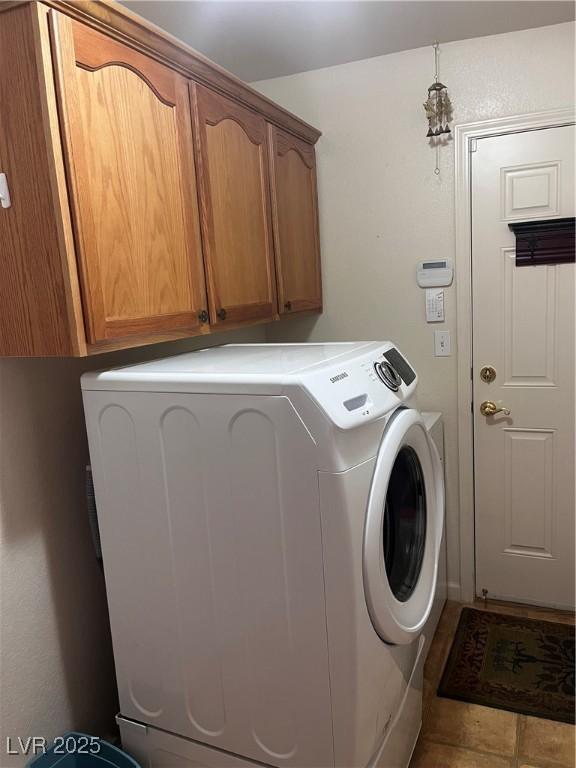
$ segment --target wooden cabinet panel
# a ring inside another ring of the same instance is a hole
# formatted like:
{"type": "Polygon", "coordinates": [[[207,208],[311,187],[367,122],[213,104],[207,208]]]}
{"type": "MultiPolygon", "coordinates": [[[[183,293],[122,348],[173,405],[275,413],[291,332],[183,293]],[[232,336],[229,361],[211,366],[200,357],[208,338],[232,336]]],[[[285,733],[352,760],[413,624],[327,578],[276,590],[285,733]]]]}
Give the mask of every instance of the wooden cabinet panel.
{"type": "Polygon", "coordinates": [[[121,43],[52,10],[51,21],[61,119],[72,201],[87,334],[92,343],[132,336],[181,329],[200,330],[199,312],[207,310],[195,182],[191,115],[188,94],[188,80],[171,69],[121,43]]]}
{"type": "Polygon", "coordinates": [[[76,272],[69,274],[66,260],[67,246],[72,244],[65,183],[62,170],[58,128],[52,133],[49,118],[54,113],[52,70],[49,54],[48,25],[41,6],[20,4],[0,13],[0,172],[5,173],[11,196],[11,207],[0,209],[0,356],[47,356],[85,354],[84,335],[76,272]]]}
{"type": "Polygon", "coordinates": [[[269,129],[269,140],[272,178],[272,204],[279,307],[280,313],[322,309],[321,272],[318,221],[315,155],[314,147],[270,124],[269,129]]]}
{"type": "Polygon", "coordinates": [[[272,319],[276,314],[276,293],[270,211],[267,136],[267,126],[263,117],[197,84],[191,84],[191,97],[193,101],[199,182],[201,218],[211,320],[216,325],[228,325],[251,320],[272,319]]]}

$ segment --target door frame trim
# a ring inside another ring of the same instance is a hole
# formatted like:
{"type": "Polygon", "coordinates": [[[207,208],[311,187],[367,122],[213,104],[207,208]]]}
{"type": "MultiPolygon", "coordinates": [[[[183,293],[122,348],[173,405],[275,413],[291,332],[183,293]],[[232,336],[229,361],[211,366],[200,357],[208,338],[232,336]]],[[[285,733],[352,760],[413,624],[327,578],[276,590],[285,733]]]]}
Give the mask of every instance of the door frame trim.
{"type": "Polygon", "coordinates": [[[576,108],[572,106],[548,111],[506,117],[458,125],[454,128],[455,150],[455,252],[456,282],[457,376],[458,396],[457,415],[458,437],[460,598],[463,602],[473,602],[475,595],[475,541],[473,449],[472,372],[472,237],[471,214],[472,191],[471,156],[476,140],[494,136],[576,124],[576,108]]]}

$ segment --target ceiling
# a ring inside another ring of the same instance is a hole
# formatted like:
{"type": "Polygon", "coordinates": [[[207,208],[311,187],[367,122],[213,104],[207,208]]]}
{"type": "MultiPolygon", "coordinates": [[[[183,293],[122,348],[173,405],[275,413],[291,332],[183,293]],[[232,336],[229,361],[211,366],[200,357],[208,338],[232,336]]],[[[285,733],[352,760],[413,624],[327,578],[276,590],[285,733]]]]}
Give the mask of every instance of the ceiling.
{"type": "Polygon", "coordinates": [[[248,82],[291,74],[429,45],[436,40],[445,42],[543,26],[575,20],[575,4],[567,0],[308,0],[249,1],[241,0],[126,0],[125,5],[182,40],[248,82]]]}

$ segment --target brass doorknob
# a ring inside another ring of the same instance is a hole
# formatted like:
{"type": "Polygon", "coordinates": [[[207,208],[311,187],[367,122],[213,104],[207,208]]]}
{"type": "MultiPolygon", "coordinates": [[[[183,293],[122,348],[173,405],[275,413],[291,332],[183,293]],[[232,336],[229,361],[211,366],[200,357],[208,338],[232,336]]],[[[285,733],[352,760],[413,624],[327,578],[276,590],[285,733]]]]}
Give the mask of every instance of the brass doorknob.
{"type": "Polygon", "coordinates": [[[502,407],[498,407],[496,403],[488,400],[481,403],[480,407],[480,411],[483,416],[492,416],[498,413],[502,413],[507,416],[512,412],[508,408],[502,407]]]}

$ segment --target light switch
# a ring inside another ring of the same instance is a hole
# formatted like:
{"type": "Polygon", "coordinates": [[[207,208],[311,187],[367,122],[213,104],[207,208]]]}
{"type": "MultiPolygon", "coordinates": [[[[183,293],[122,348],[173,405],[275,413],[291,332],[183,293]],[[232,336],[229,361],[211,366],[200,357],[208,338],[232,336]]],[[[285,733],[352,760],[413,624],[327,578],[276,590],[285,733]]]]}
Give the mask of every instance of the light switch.
{"type": "Polygon", "coordinates": [[[450,332],[446,330],[439,331],[434,331],[434,352],[435,356],[451,356],[451,345],[450,332]]]}

